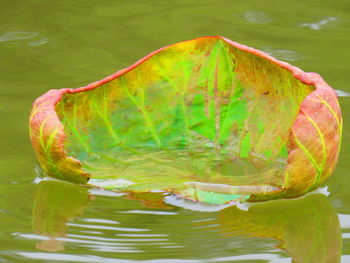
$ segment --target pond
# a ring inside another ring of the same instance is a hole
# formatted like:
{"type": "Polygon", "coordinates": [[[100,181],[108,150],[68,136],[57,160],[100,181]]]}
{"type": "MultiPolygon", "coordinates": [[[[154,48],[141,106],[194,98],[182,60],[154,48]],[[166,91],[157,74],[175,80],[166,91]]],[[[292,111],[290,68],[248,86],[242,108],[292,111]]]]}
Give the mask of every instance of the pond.
{"type": "Polygon", "coordinates": [[[331,262],[350,262],[350,187],[348,181],[350,152],[349,139],[350,90],[347,71],[350,66],[350,20],[350,6],[347,0],[335,0],[330,3],[318,0],[300,1],[272,0],[267,3],[254,0],[248,1],[210,0],[196,1],[135,1],[125,2],[105,0],[97,1],[84,1],[2,0],[0,12],[0,113],[1,118],[0,213],[0,262],[157,262],[161,263],[234,262],[331,262]],[[207,206],[197,206],[167,197],[165,201],[163,193],[141,194],[122,194],[108,191],[94,190],[65,182],[40,180],[41,173],[29,140],[28,121],[32,101],[50,89],[81,87],[128,66],[143,56],[165,45],[206,35],[220,35],[264,51],[279,59],[290,63],[304,70],[319,73],[338,93],[344,119],[343,142],[338,165],[333,175],[321,191],[300,198],[259,203],[249,207],[228,207],[219,211],[207,206]]]}

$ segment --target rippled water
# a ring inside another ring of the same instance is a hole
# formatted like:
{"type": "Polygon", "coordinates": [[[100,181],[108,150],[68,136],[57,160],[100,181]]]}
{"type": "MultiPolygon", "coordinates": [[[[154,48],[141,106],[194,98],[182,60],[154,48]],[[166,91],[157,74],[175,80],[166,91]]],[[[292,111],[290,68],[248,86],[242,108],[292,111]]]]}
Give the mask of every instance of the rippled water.
{"type": "Polygon", "coordinates": [[[228,1],[144,1],[120,2],[104,0],[100,1],[44,1],[40,0],[16,1],[3,0],[0,4],[0,112],[1,119],[0,198],[0,262],[166,262],[274,262],[313,262],[350,262],[350,189],[348,175],[350,166],[349,125],[350,111],[348,70],[350,65],[350,5],[347,0],[321,1],[228,1]],[[150,52],[164,45],[204,35],[220,35],[265,51],[279,59],[289,62],[305,70],[319,72],[339,93],[344,119],[343,144],[338,167],[328,185],[329,196],[315,193],[300,199],[276,201],[240,208],[230,207],[217,211],[211,207],[197,207],[161,192],[148,194],[122,194],[85,188],[63,182],[37,180],[38,170],[33,151],[29,143],[27,126],[32,100],[52,88],[75,88],[99,79],[129,65],[150,52]]]}

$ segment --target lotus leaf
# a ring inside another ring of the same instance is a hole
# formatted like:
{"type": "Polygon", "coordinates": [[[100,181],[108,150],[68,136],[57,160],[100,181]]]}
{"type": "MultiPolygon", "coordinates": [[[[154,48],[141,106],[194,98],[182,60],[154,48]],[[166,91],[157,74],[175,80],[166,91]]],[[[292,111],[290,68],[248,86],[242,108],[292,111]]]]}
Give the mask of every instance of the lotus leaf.
{"type": "Polygon", "coordinates": [[[51,90],[35,100],[30,118],[30,137],[38,159],[43,169],[49,176],[74,182],[88,184],[119,191],[144,192],[159,190],[170,192],[189,199],[218,204],[240,200],[256,201],[284,197],[297,197],[316,188],[330,176],[336,165],[341,140],[342,120],[340,109],[335,91],[316,73],[308,73],[257,50],[219,36],[215,37],[203,37],[166,46],[148,55],[131,66],[101,80],[77,89],[51,90]]]}

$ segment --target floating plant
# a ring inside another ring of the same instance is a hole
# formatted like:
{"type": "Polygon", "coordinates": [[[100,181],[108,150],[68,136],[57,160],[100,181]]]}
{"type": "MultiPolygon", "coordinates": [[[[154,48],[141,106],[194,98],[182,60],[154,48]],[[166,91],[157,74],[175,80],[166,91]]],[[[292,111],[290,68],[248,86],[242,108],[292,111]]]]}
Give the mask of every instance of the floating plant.
{"type": "Polygon", "coordinates": [[[30,136],[38,159],[43,169],[49,176],[74,182],[99,186],[107,189],[130,192],[166,191],[188,199],[217,204],[243,200],[256,201],[276,198],[300,196],[318,187],[330,176],[337,162],[342,133],[342,118],[335,91],[316,73],[306,73],[299,69],[257,50],[237,43],[222,37],[204,37],[164,47],[148,55],[129,67],[85,87],[74,89],[51,90],[37,99],[34,104],[30,119],[30,136]]]}

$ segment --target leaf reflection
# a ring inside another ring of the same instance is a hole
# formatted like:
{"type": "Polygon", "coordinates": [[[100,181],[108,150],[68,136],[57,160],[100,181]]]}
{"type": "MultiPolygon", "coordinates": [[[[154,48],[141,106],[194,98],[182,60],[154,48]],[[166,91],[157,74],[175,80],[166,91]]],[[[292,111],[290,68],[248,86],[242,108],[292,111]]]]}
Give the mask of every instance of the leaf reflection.
{"type": "Polygon", "coordinates": [[[32,226],[35,233],[40,235],[47,236],[49,239],[37,244],[37,249],[48,251],[56,251],[65,250],[62,241],[56,239],[59,237],[64,237],[66,234],[66,227],[67,222],[80,215],[89,202],[90,197],[88,194],[88,189],[69,183],[57,181],[41,181],[39,184],[34,197],[33,216],[32,226]]]}
{"type": "Polygon", "coordinates": [[[340,262],[342,246],[341,231],[339,221],[334,209],[326,197],[320,194],[312,194],[299,199],[287,200],[280,200],[261,203],[251,206],[248,211],[243,211],[235,207],[230,207],[221,211],[218,216],[218,226],[225,235],[234,236],[242,235],[252,237],[269,238],[278,239],[281,243],[279,247],[286,251],[292,258],[292,263],[331,263],[340,262]]]}
{"type": "MultiPolygon", "coordinates": [[[[210,227],[202,228],[210,231],[214,228],[227,236],[233,236],[274,239],[280,242],[278,248],[285,250],[292,258],[292,263],[335,263],[340,261],[342,246],[341,231],[339,221],[334,209],[326,197],[320,194],[312,194],[297,199],[279,200],[254,204],[246,211],[241,210],[234,206],[222,210],[215,215],[216,219],[194,224],[206,225],[210,223],[210,227]]],[[[66,236],[67,223],[75,217],[80,216],[92,197],[89,193],[87,188],[65,182],[55,181],[41,181],[37,189],[34,201],[32,225],[34,232],[49,238],[36,245],[39,250],[57,251],[65,249],[61,238],[66,236]]],[[[142,193],[138,194],[132,194],[122,197],[131,200],[137,200],[150,209],[158,208],[163,209],[174,209],[174,207],[163,203],[164,193],[142,193]]]]}

